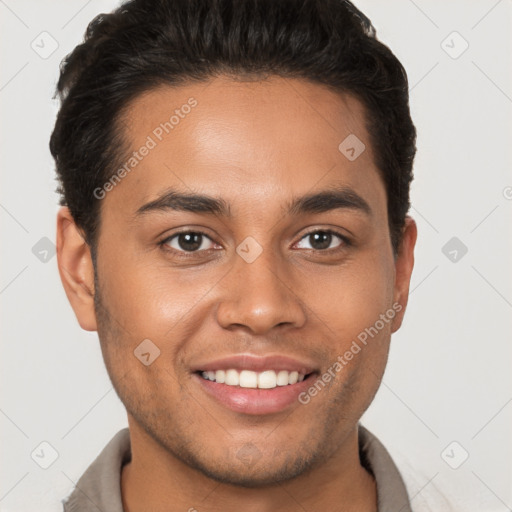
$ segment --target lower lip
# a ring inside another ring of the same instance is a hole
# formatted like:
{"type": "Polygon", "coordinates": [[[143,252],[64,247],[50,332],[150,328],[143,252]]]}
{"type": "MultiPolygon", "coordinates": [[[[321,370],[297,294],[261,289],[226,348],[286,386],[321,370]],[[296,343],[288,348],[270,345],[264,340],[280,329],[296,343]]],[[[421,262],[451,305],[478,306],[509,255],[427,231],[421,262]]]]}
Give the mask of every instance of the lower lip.
{"type": "Polygon", "coordinates": [[[238,386],[231,386],[204,379],[198,374],[193,375],[199,382],[205,392],[214,398],[223,405],[236,412],[252,415],[263,415],[281,412],[295,403],[300,404],[298,399],[299,395],[311,386],[311,382],[315,378],[315,374],[311,374],[301,382],[292,385],[280,386],[270,389],[243,388],[238,386]]]}

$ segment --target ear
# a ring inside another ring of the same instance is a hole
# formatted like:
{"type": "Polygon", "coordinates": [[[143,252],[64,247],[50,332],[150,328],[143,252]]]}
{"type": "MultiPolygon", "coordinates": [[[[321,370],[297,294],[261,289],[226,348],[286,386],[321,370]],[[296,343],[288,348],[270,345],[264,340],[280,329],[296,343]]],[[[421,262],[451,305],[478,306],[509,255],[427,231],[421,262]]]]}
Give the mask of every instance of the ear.
{"type": "Polygon", "coordinates": [[[406,216],[402,239],[395,262],[394,304],[396,304],[396,309],[397,313],[394,318],[392,324],[392,332],[396,332],[402,324],[403,319],[408,301],[410,281],[414,263],[414,249],[417,237],[417,227],[415,222],[411,217],[406,216]]]}
{"type": "Polygon", "coordinates": [[[82,235],[67,207],[61,207],[57,216],[57,257],[59,272],[67,297],[74,311],[80,326],[87,331],[97,331],[97,326],[94,305],[94,271],[90,249],[82,235]]]}

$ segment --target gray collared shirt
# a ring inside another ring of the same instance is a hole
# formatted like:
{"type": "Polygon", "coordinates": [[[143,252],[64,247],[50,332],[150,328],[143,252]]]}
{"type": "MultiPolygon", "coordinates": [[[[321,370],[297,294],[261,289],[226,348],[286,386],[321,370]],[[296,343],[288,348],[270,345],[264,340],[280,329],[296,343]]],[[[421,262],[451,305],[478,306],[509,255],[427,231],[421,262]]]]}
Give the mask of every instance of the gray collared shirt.
{"type": "MultiPolygon", "coordinates": [[[[125,428],[117,433],[88,468],[79,480],[75,488],[67,499],[63,501],[64,512],[123,512],[121,493],[121,476],[122,466],[131,459],[129,428],[125,428]]],[[[412,512],[405,484],[394,462],[386,449],[378,439],[359,423],[359,450],[362,463],[374,476],[377,485],[378,507],[378,512],[412,512]]]]}

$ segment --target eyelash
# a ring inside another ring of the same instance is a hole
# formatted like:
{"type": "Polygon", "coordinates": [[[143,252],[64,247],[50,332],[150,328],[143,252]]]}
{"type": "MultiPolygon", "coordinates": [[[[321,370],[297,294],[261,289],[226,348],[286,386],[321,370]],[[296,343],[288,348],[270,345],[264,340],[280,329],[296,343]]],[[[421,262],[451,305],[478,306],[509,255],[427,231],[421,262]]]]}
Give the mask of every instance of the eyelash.
{"type": "MultiPolygon", "coordinates": [[[[197,254],[202,252],[215,250],[217,249],[206,249],[194,251],[184,251],[171,248],[167,245],[170,241],[182,234],[198,234],[209,239],[213,242],[210,236],[204,232],[199,230],[186,230],[175,233],[159,242],[159,246],[164,250],[179,254],[178,257],[185,258],[197,257],[197,254]]],[[[305,250],[321,253],[331,254],[343,251],[343,250],[352,245],[351,241],[344,235],[332,229],[315,229],[305,234],[300,238],[299,242],[316,233],[322,233],[334,235],[340,239],[342,243],[337,247],[330,249],[307,249],[305,250]]]]}

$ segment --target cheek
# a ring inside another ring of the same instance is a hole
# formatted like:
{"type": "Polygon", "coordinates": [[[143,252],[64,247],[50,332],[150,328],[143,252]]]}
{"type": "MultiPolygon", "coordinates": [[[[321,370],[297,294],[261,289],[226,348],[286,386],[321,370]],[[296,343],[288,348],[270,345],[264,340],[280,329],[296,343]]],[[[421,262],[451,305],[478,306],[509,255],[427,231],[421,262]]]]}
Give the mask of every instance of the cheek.
{"type": "MultiPolygon", "coordinates": [[[[330,353],[328,365],[323,371],[335,377],[328,384],[330,401],[339,405],[332,413],[333,417],[338,414],[359,418],[372,401],[379,386],[387,361],[392,323],[396,313],[392,307],[393,295],[393,267],[387,258],[380,256],[372,256],[351,265],[349,270],[341,270],[325,282],[321,292],[317,289],[310,298],[310,306],[319,313],[318,329],[322,331],[319,338],[330,340],[330,353]]],[[[317,407],[323,407],[320,400],[317,407]]]]}
{"type": "Polygon", "coordinates": [[[180,284],[166,278],[164,267],[154,262],[154,258],[145,257],[131,243],[124,243],[120,240],[112,240],[109,249],[104,251],[100,273],[101,279],[100,283],[102,294],[110,308],[114,308],[131,323],[135,325],[135,320],[142,320],[150,317],[162,308],[162,297],[175,289],[174,296],[180,284]],[[114,250],[115,246],[122,249],[114,250]]]}
{"type": "Polygon", "coordinates": [[[215,272],[198,272],[193,269],[170,270],[169,266],[126,259],[118,260],[115,265],[104,265],[101,277],[100,284],[103,300],[109,312],[124,328],[124,344],[130,339],[133,343],[148,338],[155,341],[159,346],[168,345],[170,340],[176,340],[173,344],[175,350],[179,349],[179,341],[183,336],[184,330],[188,331],[199,327],[199,321],[191,325],[191,318],[197,318],[207,302],[208,293],[211,292],[219,278],[215,272]]]}
{"type": "Polygon", "coordinates": [[[355,337],[364,329],[374,324],[391,306],[393,298],[393,282],[394,278],[393,267],[388,258],[381,255],[369,255],[357,259],[332,271],[329,275],[320,281],[316,281],[317,285],[307,287],[304,292],[306,302],[316,314],[324,325],[327,333],[335,334],[341,340],[346,341],[355,337]]]}

